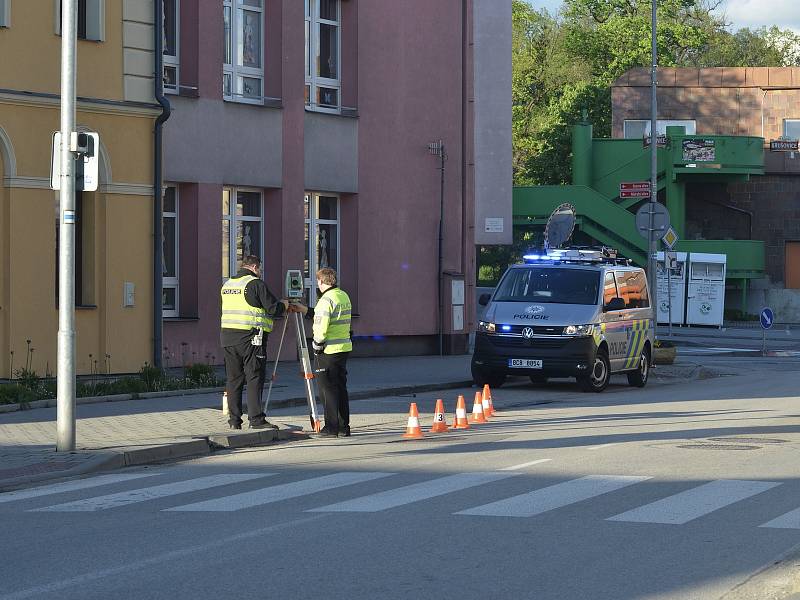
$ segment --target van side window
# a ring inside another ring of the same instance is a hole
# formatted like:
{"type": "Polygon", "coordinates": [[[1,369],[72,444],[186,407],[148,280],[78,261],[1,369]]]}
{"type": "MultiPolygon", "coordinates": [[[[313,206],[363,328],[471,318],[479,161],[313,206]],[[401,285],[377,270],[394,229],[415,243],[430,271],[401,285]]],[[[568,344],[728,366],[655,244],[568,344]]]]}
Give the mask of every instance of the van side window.
{"type": "Polygon", "coordinates": [[[643,271],[632,271],[628,272],[616,272],[617,281],[619,288],[620,297],[624,299],[625,303],[626,309],[641,308],[648,308],[650,304],[648,295],[646,278],[643,271]]]}
{"type": "Polygon", "coordinates": [[[605,276],[603,291],[603,304],[604,306],[608,305],[613,298],[618,297],[617,289],[613,272],[607,272],[605,276]]]}

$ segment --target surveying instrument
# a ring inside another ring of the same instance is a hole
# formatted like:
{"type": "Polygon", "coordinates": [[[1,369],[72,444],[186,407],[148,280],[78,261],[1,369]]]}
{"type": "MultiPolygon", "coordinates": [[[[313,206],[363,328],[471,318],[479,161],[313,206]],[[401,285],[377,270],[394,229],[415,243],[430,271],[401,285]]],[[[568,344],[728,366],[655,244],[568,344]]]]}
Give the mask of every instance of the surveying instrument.
{"type": "MultiPolygon", "coordinates": [[[[298,355],[302,370],[301,376],[304,378],[306,395],[309,407],[309,416],[312,430],[318,433],[321,429],[321,423],[317,407],[313,380],[314,376],[305,331],[303,314],[297,312],[293,312],[286,315],[283,326],[273,370],[270,380],[267,395],[261,411],[266,414],[274,382],[276,378],[278,365],[287,328],[290,318],[294,319],[297,342],[298,355]]],[[[285,284],[285,297],[291,302],[301,300],[304,294],[303,278],[301,270],[287,270],[285,284]]]]}

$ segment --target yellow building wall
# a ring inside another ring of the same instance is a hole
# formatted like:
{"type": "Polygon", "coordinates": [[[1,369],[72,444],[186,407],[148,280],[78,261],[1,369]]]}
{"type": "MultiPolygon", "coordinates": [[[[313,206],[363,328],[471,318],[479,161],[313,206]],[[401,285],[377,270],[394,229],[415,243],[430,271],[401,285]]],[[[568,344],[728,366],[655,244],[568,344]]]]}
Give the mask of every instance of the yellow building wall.
{"type": "MultiPolygon", "coordinates": [[[[90,223],[91,234],[84,237],[84,248],[91,273],[84,274],[89,300],[96,306],[76,309],[76,369],[79,374],[89,374],[95,369],[105,373],[109,359],[111,372],[135,372],[146,362],[152,362],[152,195],[144,195],[152,184],[153,151],[152,146],[153,114],[126,114],[90,108],[78,111],[77,122],[99,133],[114,181],[104,181],[102,164],[100,191],[84,194],[84,206],[91,207],[80,226],[90,223]],[[126,281],[135,285],[135,307],[123,307],[123,286],[126,281]],[[136,187],[139,194],[125,192],[127,185],[136,187]],[[120,185],[124,188],[117,193],[113,188],[120,185]]],[[[39,106],[0,99],[0,126],[11,140],[16,157],[17,173],[12,187],[0,186],[0,377],[11,377],[11,351],[15,370],[25,366],[29,339],[33,348],[31,367],[40,375],[56,371],[58,321],[56,279],[56,234],[57,194],[48,188],[52,131],[58,128],[58,106],[39,106]]],[[[0,173],[8,174],[4,165],[0,173]]]]}
{"type": "MultiPolygon", "coordinates": [[[[0,87],[37,92],[60,93],[60,59],[61,37],[56,34],[55,0],[13,0],[12,5],[11,28],[0,30],[0,87]]],[[[105,41],[99,42],[79,39],[77,47],[77,88],[79,96],[109,99],[123,99],[122,0],[105,0],[105,41]]]]}

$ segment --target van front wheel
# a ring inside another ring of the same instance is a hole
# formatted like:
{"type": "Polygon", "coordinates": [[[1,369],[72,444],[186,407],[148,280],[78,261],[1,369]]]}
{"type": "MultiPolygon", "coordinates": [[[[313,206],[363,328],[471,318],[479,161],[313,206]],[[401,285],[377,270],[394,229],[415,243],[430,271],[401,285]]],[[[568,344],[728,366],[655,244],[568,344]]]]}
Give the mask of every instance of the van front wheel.
{"type": "Polygon", "coordinates": [[[578,377],[578,382],[584,392],[602,392],[608,385],[610,378],[610,363],[607,351],[603,348],[599,348],[588,373],[578,377]]]}
{"type": "Polygon", "coordinates": [[[627,377],[629,385],[636,387],[644,387],[648,381],[650,366],[650,352],[649,347],[645,347],[640,356],[637,369],[628,373],[627,377]]]}
{"type": "Polygon", "coordinates": [[[507,376],[503,373],[489,373],[477,367],[473,366],[471,368],[472,380],[477,387],[481,388],[485,385],[489,385],[492,388],[499,388],[505,381],[507,376]]]}

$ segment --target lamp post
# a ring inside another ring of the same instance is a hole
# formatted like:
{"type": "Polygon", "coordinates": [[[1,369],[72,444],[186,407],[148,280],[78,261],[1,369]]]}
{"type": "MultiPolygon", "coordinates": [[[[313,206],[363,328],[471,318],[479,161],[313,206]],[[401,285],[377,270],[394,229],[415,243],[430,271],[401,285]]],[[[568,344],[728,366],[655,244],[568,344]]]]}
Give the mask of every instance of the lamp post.
{"type": "Polygon", "coordinates": [[[77,16],[78,0],[62,0],[61,19],[61,59],[60,156],[61,174],[59,204],[59,298],[58,311],[59,315],[57,373],[57,451],[62,452],[74,451],[76,446],[75,397],[75,307],[75,229],[76,223],[75,200],[75,160],[72,150],[72,134],[75,129],[77,16]]]}
{"type": "Polygon", "coordinates": [[[443,310],[443,297],[442,288],[443,266],[443,229],[444,207],[445,162],[448,157],[442,139],[429,143],[428,148],[429,154],[440,157],[440,212],[438,228],[438,261],[437,284],[438,312],[437,322],[439,355],[443,356],[443,323],[444,319],[443,310]]]}
{"type": "MultiPolygon", "coordinates": [[[[656,271],[657,237],[655,233],[653,203],[657,202],[658,196],[657,178],[658,174],[657,151],[658,142],[657,123],[657,0],[651,0],[651,46],[652,54],[651,77],[651,142],[650,146],[651,154],[651,188],[648,245],[648,275],[651,298],[651,306],[655,307],[657,312],[657,282],[656,271]]],[[[657,316],[654,320],[654,336],[657,335],[657,316]]]]}

